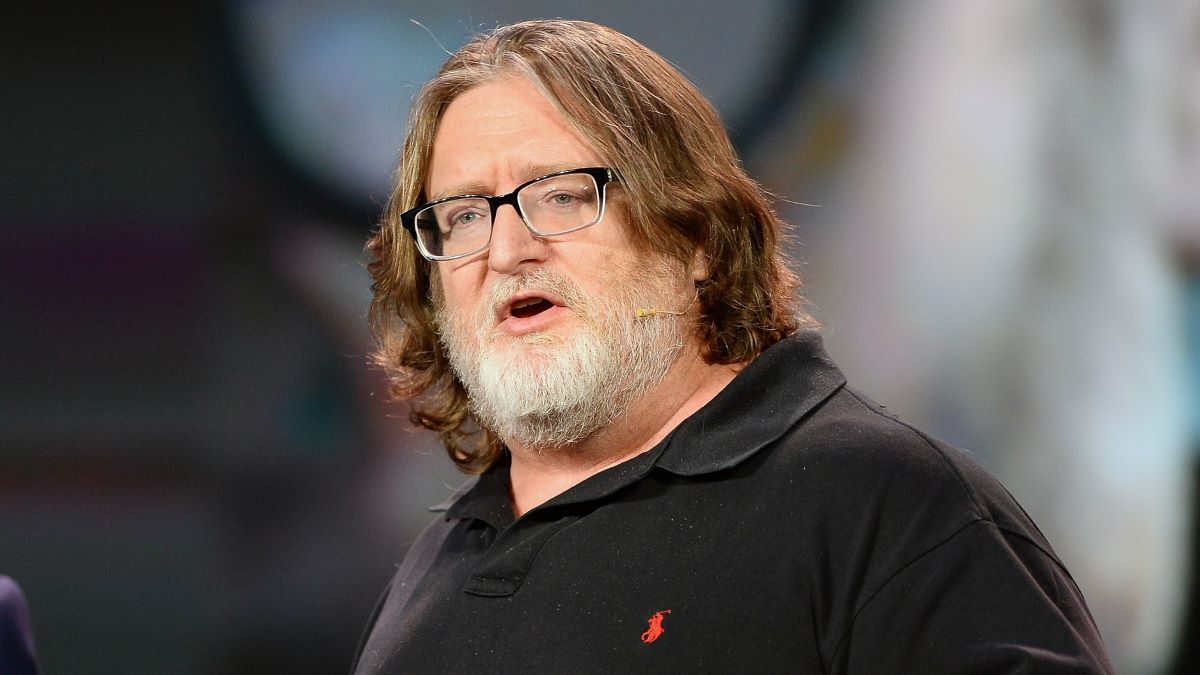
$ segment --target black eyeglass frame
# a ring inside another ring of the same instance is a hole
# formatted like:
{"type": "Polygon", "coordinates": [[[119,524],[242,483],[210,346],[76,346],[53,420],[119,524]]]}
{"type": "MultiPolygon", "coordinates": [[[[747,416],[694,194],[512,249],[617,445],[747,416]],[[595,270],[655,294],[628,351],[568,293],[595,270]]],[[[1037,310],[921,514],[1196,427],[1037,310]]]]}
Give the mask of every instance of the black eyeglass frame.
{"type": "Polygon", "coordinates": [[[450,196],[417,206],[400,214],[401,224],[409,232],[423,257],[433,262],[454,260],[477,254],[490,246],[491,234],[490,228],[487,242],[479,248],[469,252],[451,255],[435,255],[428,251],[416,231],[417,216],[423,211],[449,201],[468,198],[483,199],[489,204],[491,222],[493,228],[499,206],[507,204],[512,206],[527,229],[537,237],[554,237],[578,231],[594,225],[602,220],[606,209],[608,183],[620,181],[619,174],[613,169],[606,167],[584,167],[563,170],[539,176],[519,185],[509,193],[497,196],[477,194],[467,194],[450,196]],[[592,221],[563,231],[550,233],[541,232],[531,224],[523,212],[517,199],[517,194],[523,189],[533,184],[546,179],[569,174],[588,174],[595,182],[600,201],[596,217],[592,221]]]}

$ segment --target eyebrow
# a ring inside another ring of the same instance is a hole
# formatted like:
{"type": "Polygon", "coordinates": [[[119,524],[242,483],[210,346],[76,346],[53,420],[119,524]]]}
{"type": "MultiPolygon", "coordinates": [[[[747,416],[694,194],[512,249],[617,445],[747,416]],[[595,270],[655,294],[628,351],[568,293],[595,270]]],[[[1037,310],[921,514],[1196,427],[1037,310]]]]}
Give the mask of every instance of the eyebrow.
{"type": "MultiPolygon", "coordinates": [[[[578,165],[574,163],[559,163],[525,164],[517,174],[522,177],[521,183],[543,176],[560,171],[577,168],[582,168],[590,165],[578,165]]],[[[456,196],[479,195],[490,195],[488,187],[480,182],[475,181],[454,184],[429,197],[430,202],[456,196]]]]}

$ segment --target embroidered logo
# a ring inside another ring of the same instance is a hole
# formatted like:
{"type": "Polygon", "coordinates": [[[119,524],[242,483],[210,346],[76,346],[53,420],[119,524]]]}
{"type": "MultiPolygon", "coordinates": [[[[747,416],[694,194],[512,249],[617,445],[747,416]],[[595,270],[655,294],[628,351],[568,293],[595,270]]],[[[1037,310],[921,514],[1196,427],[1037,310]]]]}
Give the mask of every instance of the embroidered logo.
{"type": "Polygon", "coordinates": [[[640,636],[643,643],[650,644],[657,640],[664,632],[663,625],[664,615],[672,613],[670,609],[655,612],[648,620],[648,629],[640,636]]]}

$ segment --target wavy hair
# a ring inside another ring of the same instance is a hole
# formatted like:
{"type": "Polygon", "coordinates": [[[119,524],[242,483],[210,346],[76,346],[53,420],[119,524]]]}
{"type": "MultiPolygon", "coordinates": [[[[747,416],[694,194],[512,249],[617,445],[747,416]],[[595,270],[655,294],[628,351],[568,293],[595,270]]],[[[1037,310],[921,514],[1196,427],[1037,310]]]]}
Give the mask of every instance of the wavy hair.
{"type": "Polygon", "coordinates": [[[451,369],[436,332],[430,285],[434,272],[400,222],[399,214],[425,201],[424,189],[437,125],[447,106],[460,94],[477,85],[511,77],[528,78],[595,149],[603,162],[619,171],[632,240],[690,266],[698,250],[705,258],[708,277],[696,285],[701,314],[695,329],[707,363],[745,363],[812,320],[798,308],[797,281],[778,246],[786,226],[775,215],[765,191],[746,175],[715,109],[689,81],[659,55],[618,31],[585,21],[526,21],[479,35],[451,56],[415,98],[392,192],[380,225],[367,244],[374,294],[368,318],[378,348],[374,359],[386,371],[394,399],[418,398],[411,415],[412,422],[438,433],[454,463],[466,473],[479,473],[489,468],[504,448],[501,440],[473,420],[466,391],[451,369]]]}

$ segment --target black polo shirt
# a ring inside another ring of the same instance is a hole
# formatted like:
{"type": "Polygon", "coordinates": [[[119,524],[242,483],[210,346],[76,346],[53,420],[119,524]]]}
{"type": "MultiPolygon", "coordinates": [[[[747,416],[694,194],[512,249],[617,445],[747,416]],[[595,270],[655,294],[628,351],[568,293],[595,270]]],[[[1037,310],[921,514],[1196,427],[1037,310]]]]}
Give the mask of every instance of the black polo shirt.
{"type": "Polygon", "coordinates": [[[814,333],[802,333],[770,348],[657,447],[578,484],[514,521],[508,498],[508,462],[502,462],[457,493],[413,547],[377,609],[355,666],[357,673],[528,672],[1069,673],[1112,672],[1098,633],[1077,587],[1042,535],[1004,488],[962,452],[930,438],[848,388],[814,333]]]}

